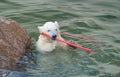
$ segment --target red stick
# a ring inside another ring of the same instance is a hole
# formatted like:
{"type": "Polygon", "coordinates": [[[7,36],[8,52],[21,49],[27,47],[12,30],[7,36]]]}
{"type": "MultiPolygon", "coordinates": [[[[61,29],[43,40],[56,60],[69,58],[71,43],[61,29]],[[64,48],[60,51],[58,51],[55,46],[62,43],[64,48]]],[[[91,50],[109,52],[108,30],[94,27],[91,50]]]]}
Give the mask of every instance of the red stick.
{"type": "MultiPolygon", "coordinates": [[[[57,37],[55,40],[62,42],[75,47],[85,51],[87,51],[87,53],[91,53],[93,51],[91,49],[83,47],[84,46],[80,46],[76,44],[63,40],[57,37]]],[[[40,33],[40,34],[45,36],[49,38],[51,37],[47,34],[45,33],[40,33]]]]}

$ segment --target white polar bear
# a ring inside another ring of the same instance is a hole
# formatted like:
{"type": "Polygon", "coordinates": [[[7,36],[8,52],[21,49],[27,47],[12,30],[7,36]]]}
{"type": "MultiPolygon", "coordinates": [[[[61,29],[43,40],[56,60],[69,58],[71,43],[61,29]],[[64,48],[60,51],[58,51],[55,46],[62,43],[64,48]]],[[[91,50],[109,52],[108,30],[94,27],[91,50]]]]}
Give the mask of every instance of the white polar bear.
{"type": "Polygon", "coordinates": [[[66,49],[67,48],[67,44],[62,43],[55,40],[53,40],[57,37],[61,38],[62,39],[63,39],[60,34],[59,26],[57,22],[47,22],[42,26],[40,27],[39,25],[38,27],[40,34],[42,32],[47,34],[52,38],[45,37],[47,36],[40,35],[38,41],[36,43],[36,48],[38,51],[43,53],[50,52],[56,49],[57,48],[66,49]]]}

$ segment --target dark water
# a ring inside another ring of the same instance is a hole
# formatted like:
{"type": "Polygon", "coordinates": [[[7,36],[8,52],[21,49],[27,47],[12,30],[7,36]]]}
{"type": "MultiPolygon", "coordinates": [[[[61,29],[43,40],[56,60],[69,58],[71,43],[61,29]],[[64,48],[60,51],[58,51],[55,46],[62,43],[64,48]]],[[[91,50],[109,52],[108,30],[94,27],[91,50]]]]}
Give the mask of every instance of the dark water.
{"type": "MultiPolygon", "coordinates": [[[[70,32],[77,34],[84,35],[95,38],[96,39],[102,44],[102,48],[98,51],[96,51],[89,55],[82,55],[84,51],[79,50],[60,52],[55,52],[45,55],[40,55],[42,54],[35,55],[36,57],[37,64],[32,66],[31,64],[30,67],[32,68],[27,68],[26,67],[27,71],[21,71],[23,72],[17,71],[11,71],[8,75],[7,77],[120,77],[120,0],[0,0],[0,14],[1,16],[5,16],[13,19],[17,21],[21,26],[22,27],[27,30],[27,31],[30,35],[32,39],[34,44],[38,38],[38,33],[37,35],[38,30],[37,27],[38,25],[42,26],[45,22],[50,21],[58,21],[60,25],[61,31],[65,31],[70,32]]],[[[73,38],[73,40],[78,42],[81,40],[73,38]]],[[[32,52],[36,52],[35,48],[32,52]]],[[[68,40],[71,38],[65,38],[68,40]]],[[[83,43],[86,45],[89,43],[83,43]]],[[[5,71],[7,70],[2,70],[5,71]]]]}

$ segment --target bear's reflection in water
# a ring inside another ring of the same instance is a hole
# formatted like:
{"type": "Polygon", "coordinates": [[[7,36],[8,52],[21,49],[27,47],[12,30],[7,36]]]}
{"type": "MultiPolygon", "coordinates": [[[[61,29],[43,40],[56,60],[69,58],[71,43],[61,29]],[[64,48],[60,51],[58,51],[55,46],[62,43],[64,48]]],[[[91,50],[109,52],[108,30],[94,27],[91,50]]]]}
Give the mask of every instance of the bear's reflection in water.
{"type": "Polygon", "coordinates": [[[39,53],[37,56],[37,65],[34,71],[33,69],[31,71],[29,68],[28,72],[33,73],[34,72],[34,74],[44,75],[43,74],[45,75],[52,74],[57,74],[64,73],[70,71],[75,68],[76,65],[78,65],[76,57],[81,56],[79,55],[74,51],[65,51],[57,49],[52,52],[44,54],[39,53]]]}

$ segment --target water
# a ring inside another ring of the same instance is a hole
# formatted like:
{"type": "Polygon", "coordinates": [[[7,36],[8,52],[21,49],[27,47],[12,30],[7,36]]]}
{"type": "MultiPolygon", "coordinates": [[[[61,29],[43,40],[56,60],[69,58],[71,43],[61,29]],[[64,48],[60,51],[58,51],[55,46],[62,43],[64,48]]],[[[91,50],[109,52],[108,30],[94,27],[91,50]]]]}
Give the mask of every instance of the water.
{"type": "MultiPolygon", "coordinates": [[[[120,38],[120,8],[120,0],[0,0],[0,14],[1,16],[5,16],[14,19],[29,33],[34,45],[38,37],[37,31],[38,33],[37,25],[42,26],[45,22],[50,21],[58,21],[60,25],[61,31],[65,31],[70,32],[77,34],[89,36],[94,38],[98,40],[102,44],[102,48],[98,51],[96,51],[89,55],[83,55],[84,53],[83,54],[84,51],[79,50],[60,52],[55,52],[45,55],[39,54],[35,54],[36,60],[37,65],[29,65],[29,66],[26,71],[10,71],[8,75],[8,77],[120,77],[120,38]]],[[[79,39],[74,39],[73,37],[73,40],[79,42],[79,39]]],[[[35,48],[32,52],[36,52],[35,48]]],[[[68,40],[71,38],[65,38],[68,40]]],[[[86,44],[87,46],[87,43],[83,43],[86,44]]]]}

